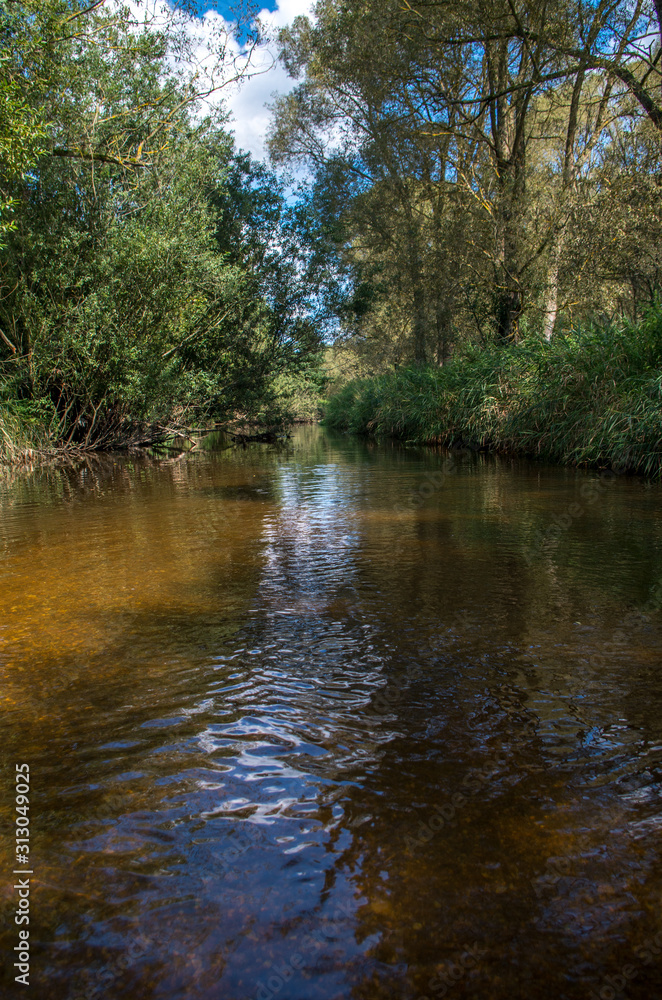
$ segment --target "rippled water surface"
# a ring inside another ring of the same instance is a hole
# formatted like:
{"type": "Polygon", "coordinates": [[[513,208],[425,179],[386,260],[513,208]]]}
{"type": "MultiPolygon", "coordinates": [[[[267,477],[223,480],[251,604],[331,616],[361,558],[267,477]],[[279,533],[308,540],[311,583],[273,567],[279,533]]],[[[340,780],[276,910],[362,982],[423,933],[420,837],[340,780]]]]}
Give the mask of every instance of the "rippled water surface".
{"type": "MultiPolygon", "coordinates": [[[[26,761],[32,773],[31,990],[34,997],[145,1000],[418,1000],[442,996],[497,999],[654,998],[662,995],[662,840],[662,492],[638,479],[346,440],[307,426],[285,446],[210,450],[173,463],[111,458],[83,468],[8,476],[0,480],[0,655],[4,823],[13,823],[13,765],[26,761]]],[[[10,873],[3,883],[2,949],[9,955],[17,940],[10,873]]],[[[15,869],[12,837],[3,839],[3,872],[15,869]]],[[[7,963],[3,990],[19,992],[7,963]]]]}

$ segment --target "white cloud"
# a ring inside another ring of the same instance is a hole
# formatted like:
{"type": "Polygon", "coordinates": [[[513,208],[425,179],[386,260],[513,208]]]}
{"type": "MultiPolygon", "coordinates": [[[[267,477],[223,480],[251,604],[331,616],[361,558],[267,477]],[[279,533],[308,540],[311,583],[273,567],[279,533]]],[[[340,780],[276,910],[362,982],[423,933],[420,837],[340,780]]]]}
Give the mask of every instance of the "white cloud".
{"type": "MultiPolygon", "coordinates": [[[[276,59],[277,49],[276,37],[279,29],[291,23],[299,15],[311,15],[314,0],[278,0],[277,10],[273,12],[265,8],[258,16],[271,42],[259,47],[253,54],[251,60],[252,75],[239,84],[227,84],[214,91],[208,100],[210,104],[224,103],[231,116],[228,127],[234,132],[237,148],[250,152],[255,157],[263,160],[267,159],[266,140],[270,117],[267,105],[273,100],[274,94],[286,94],[296,85],[276,59]]],[[[239,67],[245,66],[247,52],[231,36],[231,25],[217,11],[209,9],[201,18],[191,18],[181,14],[178,21],[192,44],[193,62],[188,63],[189,71],[199,71],[198,84],[204,88],[211,83],[209,74],[218,62],[219,45],[224,44],[230,60],[234,58],[239,67]]],[[[127,0],[138,23],[157,27],[168,22],[173,13],[166,0],[127,0]]],[[[226,78],[232,75],[226,58],[226,78]]],[[[121,0],[110,0],[116,4],[121,0]]]]}
{"type": "MultiPolygon", "coordinates": [[[[234,131],[237,147],[249,152],[258,159],[267,159],[266,137],[270,119],[270,113],[266,106],[273,100],[274,94],[286,94],[296,85],[276,59],[277,49],[275,41],[262,47],[253,60],[254,67],[263,71],[244,82],[239,86],[234,86],[224,93],[226,104],[231,114],[230,128],[234,131]]],[[[313,0],[279,0],[276,12],[263,9],[258,17],[270,36],[275,39],[278,29],[292,23],[296,16],[311,15],[313,0]]]]}

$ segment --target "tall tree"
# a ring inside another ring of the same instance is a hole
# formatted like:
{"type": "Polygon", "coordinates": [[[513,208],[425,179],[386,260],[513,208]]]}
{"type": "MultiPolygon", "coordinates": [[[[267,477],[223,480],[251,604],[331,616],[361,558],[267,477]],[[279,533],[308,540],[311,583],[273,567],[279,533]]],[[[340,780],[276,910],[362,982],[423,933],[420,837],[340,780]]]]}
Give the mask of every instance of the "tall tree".
{"type": "Polygon", "coordinates": [[[428,0],[383,3],[319,0],[314,25],[300,19],[282,38],[282,57],[290,72],[301,81],[292,95],[276,104],[272,151],[277,159],[304,159],[317,171],[334,156],[355,183],[344,206],[348,248],[374,260],[390,245],[393,270],[408,283],[414,360],[430,359],[430,331],[436,324],[442,345],[461,301],[482,338],[490,328],[502,344],[518,339],[522,317],[551,338],[563,298],[560,282],[568,229],[582,199],[594,197],[586,178],[601,156],[614,118],[634,115],[627,94],[656,129],[655,104],[660,76],[656,7],[651,3],[542,3],[513,0],[428,0]],[[382,250],[367,244],[365,236],[373,230],[382,250]]]}
{"type": "Polygon", "coordinates": [[[327,2],[318,4],[316,26],[301,18],[281,36],[283,60],[293,75],[306,77],[292,93],[278,102],[270,147],[275,162],[302,160],[314,169],[327,192],[333,179],[339,195],[326,203],[332,204],[344,226],[347,249],[361,271],[360,260],[379,255],[381,273],[389,265],[410,302],[412,357],[419,364],[430,357],[430,316],[435,310],[440,323],[441,357],[449,334],[449,307],[450,270],[439,270],[443,255],[438,237],[444,225],[448,188],[448,140],[422,139],[411,127],[411,118],[402,100],[417,52],[406,37],[385,29],[383,13],[371,4],[356,5],[327,2]]]}
{"type": "Polygon", "coordinates": [[[15,66],[25,57],[27,76],[33,81],[32,104],[45,128],[44,149],[22,177],[16,171],[7,193],[21,206],[0,256],[0,397],[13,400],[28,415],[47,421],[56,440],[78,446],[97,447],[140,439],[146,425],[243,414],[248,417],[278,408],[278,379],[285,373],[296,374],[317,350],[316,340],[288,291],[286,269],[276,267],[274,247],[284,242],[284,200],[273,180],[235,159],[232,140],[224,128],[224,111],[202,117],[181,32],[139,25],[122,10],[101,4],[90,10],[54,2],[56,35],[37,35],[38,17],[27,17],[35,57],[28,60],[17,39],[14,54],[15,66]]]}

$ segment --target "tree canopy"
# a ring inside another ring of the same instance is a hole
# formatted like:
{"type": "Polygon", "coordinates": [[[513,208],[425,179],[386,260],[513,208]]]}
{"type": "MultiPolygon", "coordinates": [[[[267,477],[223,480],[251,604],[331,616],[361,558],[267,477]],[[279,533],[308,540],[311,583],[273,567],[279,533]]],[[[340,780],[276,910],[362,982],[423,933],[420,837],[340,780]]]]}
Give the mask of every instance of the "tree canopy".
{"type": "Polygon", "coordinates": [[[346,342],[378,366],[409,361],[444,364],[454,344],[465,341],[517,342],[523,328],[546,337],[576,319],[637,313],[659,295],[662,116],[661,9],[658,2],[536,2],[468,0],[318,1],[313,22],[302,17],[281,34],[281,59],[298,85],[276,102],[270,149],[276,163],[303,162],[314,175],[341,266],[353,277],[345,305],[357,307],[340,318],[346,342]]]}
{"type": "Polygon", "coordinates": [[[57,441],[92,448],[141,440],[150,428],[237,416],[274,418],[287,410],[287,381],[313,377],[320,344],[306,312],[289,209],[278,179],[236,152],[218,92],[250,69],[249,56],[256,34],[245,41],[239,59],[225,30],[205,44],[214,53],[215,65],[196,66],[194,24],[177,8],[159,19],[146,7],[74,0],[6,0],[2,7],[3,114],[0,159],[4,218],[0,256],[0,390],[6,403],[47,424],[57,441]]]}
{"type": "Polygon", "coordinates": [[[627,316],[635,322],[660,297],[662,274],[662,28],[660,0],[419,0],[317,0],[313,19],[299,18],[279,35],[280,58],[296,85],[274,103],[270,136],[271,170],[235,150],[223,107],[223,89],[252,72],[251,55],[261,40],[259,25],[248,8],[237,26],[242,45],[220,18],[201,53],[195,18],[186,6],[112,0],[0,0],[0,401],[32,419],[44,422],[58,441],[88,447],[141,440],[146,429],[238,416],[274,420],[303,385],[321,386],[320,353],[345,372],[379,373],[404,364],[445,366],[461,347],[516,344],[525,334],[548,339],[578,322],[627,316]],[[295,196],[286,186],[287,170],[303,168],[307,178],[295,196]]]}

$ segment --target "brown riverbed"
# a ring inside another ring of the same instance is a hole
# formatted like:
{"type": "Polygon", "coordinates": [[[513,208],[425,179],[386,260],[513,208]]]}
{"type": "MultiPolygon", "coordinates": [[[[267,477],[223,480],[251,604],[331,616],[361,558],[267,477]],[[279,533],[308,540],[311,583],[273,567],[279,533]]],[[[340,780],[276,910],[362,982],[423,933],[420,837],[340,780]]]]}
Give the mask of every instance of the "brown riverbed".
{"type": "MultiPolygon", "coordinates": [[[[0,815],[12,825],[14,764],[27,761],[31,774],[31,996],[56,1000],[342,1000],[450,998],[557,1000],[662,996],[662,954],[653,951],[662,923],[662,589],[662,487],[631,478],[350,440],[301,426],[287,445],[208,450],[174,463],[108,458],[84,467],[22,474],[0,480],[0,662],[4,775],[0,815]]],[[[16,944],[13,839],[3,838],[2,946],[6,956],[16,944]]],[[[22,995],[7,962],[1,995],[22,995]]]]}

